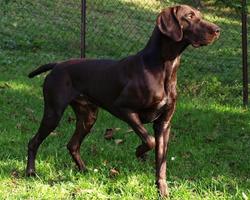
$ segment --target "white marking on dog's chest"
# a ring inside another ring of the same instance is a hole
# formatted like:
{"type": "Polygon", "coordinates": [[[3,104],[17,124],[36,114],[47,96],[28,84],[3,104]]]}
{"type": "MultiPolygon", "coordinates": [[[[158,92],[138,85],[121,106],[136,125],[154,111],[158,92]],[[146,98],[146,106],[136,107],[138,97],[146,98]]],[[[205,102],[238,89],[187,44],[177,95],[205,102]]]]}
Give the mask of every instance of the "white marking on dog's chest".
{"type": "Polygon", "coordinates": [[[159,109],[165,105],[166,105],[167,101],[167,97],[165,96],[157,105],[157,109],[159,109]]]}
{"type": "Polygon", "coordinates": [[[176,67],[176,64],[177,66],[179,62],[179,58],[176,58],[173,63],[172,66],[172,68],[176,67]]]}

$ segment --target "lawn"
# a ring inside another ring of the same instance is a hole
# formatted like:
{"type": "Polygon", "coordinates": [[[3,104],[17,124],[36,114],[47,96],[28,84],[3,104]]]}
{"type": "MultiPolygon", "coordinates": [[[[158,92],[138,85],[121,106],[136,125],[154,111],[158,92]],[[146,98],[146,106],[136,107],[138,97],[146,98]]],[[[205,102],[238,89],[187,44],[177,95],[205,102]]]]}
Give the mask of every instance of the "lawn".
{"type": "MultiPolygon", "coordinates": [[[[36,162],[38,176],[34,178],[25,177],[25,171],[27,155],[27,143],[37,130],[43,111],[42,85],[45,75],[41,75],[33,79],[28,79],[27,74],[39,65],[53,61],[64,60],[74,57],[79,57],[79,46],[80,2],[69,0],[49,1],[27,0],[17,1],[1,0],[0,13],[0,145],[0,199],[157,199],[158,195],[154,183],[154,151],[150,152],[147,161],[143,162],[137,160],[135,156],[135,147],[141,142],[127,125],[104,111],[100,111],[98,120],[92,131],[83,143],[80,153],[87,163],[88,171],[82,174],[78,172],[65,146],[74,131],[75,118],[71,110],[67,109],[59,126],[45,141],[39,150],[36,162]],[[105,128],[115,128],[115,140],[108,141],[104,139],[105,128]],[[117,144],[120,139],[124,142],[117,144]]],[[[222,27],[221,39],[213,45],[199,49],[189,48],[183,55],[181,68],[178,73],[179,95],[177,109],[173,119],[168,158],[168,182],[171,192],[171,199],[187,200],[209,199],[213,200],[228,199],[250,199],[250,112],[242,107],[241,84],[241,63],[240,16],[232,10],[215,6],[212,1],[207,1],[204,11],[205,18],[216,23],[222,27]]],[[[144,46],[153,28],[156,15],[162,7],[173,3],[157,1],[147,6],[146,0],[119,0],[88,1],[87,57],[104,57],[119,58],[136,52],[144,46]],[[132,32],[130,27],[134,27],[132,32]]],[[[147,125],[148,129],[152,131],[151,126],[147,125]]]]}

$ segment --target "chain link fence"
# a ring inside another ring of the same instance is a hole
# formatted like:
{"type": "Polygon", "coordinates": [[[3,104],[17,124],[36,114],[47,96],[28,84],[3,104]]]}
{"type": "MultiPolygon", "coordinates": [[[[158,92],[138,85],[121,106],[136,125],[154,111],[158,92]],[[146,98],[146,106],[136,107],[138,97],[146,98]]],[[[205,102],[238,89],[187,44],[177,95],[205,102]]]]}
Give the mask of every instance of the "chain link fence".
{"type": "Polygon", "coordinates": [[[228,103],[229,96],[233,94],[235,97],[235,103],[241,101],[242,95],[242,49],[241,26],[241,12],[234,9],[223,6],[223,4],[220,6],[214,1],[184,0],[174,1],[167,0],[163,1],[159,0],[99,0],[86,0],[86,57],[111,58],[118,59],[135,53],[142,49],[146,44],[154,28],[157,15],[164,7],[171,6],[175,4],[188,4],[195,7],[199,7],[204,15],[204,18],[219,25],[222,29],[222,33],[220,39],[210,46],[197,49],[190,47],[183,55],[181,68],[179,73],[180,79],[180,89],[188,95],[201,95],[209,97],[215,97],[222,102],[228,103]]]}
{"type": "Polygon", "coordinates": [[[135,53],[145,46],[153,29],[155,24],[156,14],[160,11],[162,6],[159,1],[149,1],[151,0],[143,1],[138,0],[122,1],[103,0],[105,1],[87,1],[87,11],[86,50],[88,56],[96,55],[99,57],[119,58],[131,54],[135,53]]]}
{"type": "MultiPolygon", "coordinates": [[[[221,38],[210,46],[197,49],[190,47],[183,54],[181,68],[179,71],[179,86],[182,93],[194,96],[216,97],[220,102],[231,103],[228,99],[232,100],[231,94],[234,94],[233,103],[240,103],[242,96],[242,51],[241,28],[241,12],[215,4],[215,0],[204,1],[196,0],[86,0],[86,28],[85,37],[86,41],[85,45],[86,57],[97,58],[111,58],[118,59],[135,53],[142,49],[146,44],[152,32],[155,25],[156,17],[162,8],[176,4],[189,4],[195,7],[199,6],[205,18],[219,25],[222,29],[221,38]]],[[[3,51],[0,52],[0,58],[2,65],[8,67],[13,60],[8,59],[6,55],[19,53],[26,55],[28,61],[30,56],[37,61],[37,65],[47,62],[66,59],[80,56],[80,48],[81,0],[77,1],[69,0],[46,1],[30,0],[15,1],[7,0],[1,0],[2,10],[0,22],[0,47],[3,51]]],[[[17,56],[13,56],[20,64],[21,58],[17,56]]],[[[13,68],[13,71],[18,69],[13,68]]]]}
{"type": "MultiPolygon", "coordinates": [[[[81,2],[77,1],[59,0],[55,1],[23,0],[19,1],[5,0],[0,0],[1,9],[0,10],[0,48],[5,52],[13,52],[17,51],[28,56],[31,55],[38,58],[37,62],[38,66],[42,63],[60,59],[64,59],[72,57],[79,57],[80,43],[80,38],[81,2]],[[65,51],[66,48],[69,51],[65,51]]],[[[11,60],[7,60],[7,57],[3,56],[0,58],[7,61],[5,62],[11,62],[11,60]]],[[[19,59],[17,55],[15,59],[19,59]]]]}
{"type": "MultiPolygon", "coordinates": [[[[164,7],[175,5],[176,3],[181,4],[190,4],[194,6],[199,4],[197,0],[170,1],[150,0],[102,0],[104,1],[96,0],[87,0],[87,6],[86,14],[87,12],[86,49],[87,55],[92,55],[100,57],[106,57],[117,58],[135,53],[145,46],[155,25],[157,15],[164,7]]],[[[223,31],[223,35],[219,41],[220,45],[215,46],[224,46],[228,39],[230,45],[232,45],[232,39],[234,44],[239,48],[241,48],[241,14],[231,9],[217,7],[215,4],[209,3],[203,5],[201,9],[207,19],[220,25],[223,31]],[[233,38],[227,38],[223,37],[226,31],[230,31],[233,38]]]]}

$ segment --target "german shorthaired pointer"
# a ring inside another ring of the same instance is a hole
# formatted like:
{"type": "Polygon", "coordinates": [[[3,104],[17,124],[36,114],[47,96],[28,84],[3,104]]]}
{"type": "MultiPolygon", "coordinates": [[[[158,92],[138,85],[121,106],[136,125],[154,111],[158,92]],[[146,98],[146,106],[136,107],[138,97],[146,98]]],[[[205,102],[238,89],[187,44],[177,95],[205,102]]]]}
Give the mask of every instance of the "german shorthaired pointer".
{"type": "Polygon", "coordinates": [[[219,27],[202,19],[199,11],[186,5],[178,5],[180,6],[170,7],[165,9],[158,15],[155,28],[145,48],[136,54],[119,60],[75,59],[58,63],[50,63],[42,66],[29,74],[30,78],[49,70],[52,70],[46,78],[43,86],[44,102],[44,115],[37,133],[30,141],[28,145],[28,159],[26,172],[28,176],[35,175],[35,159],[38,148],[44,140],[57,126],[61,118],[66,107],[70,105],[73,109],[76,115],[76,128],[74,133],[67,146],[69,151],[79,170],[85,170],[85,165],[80,156],[80,146],[84,138],[90,131],[96,120],[99,106],[129,124],[137,135],[141,138],[142,142],[136,149],[136,157],[143,158],[148,150],[155,148],[156,168],[156,184],[162,196],[168,196],[169,193],[166,181],[166,154],[170,131],[170,122],[176,107],[176,100],[177,96],[176,89],[177,79],[176,75],[180,62],[180,58],[181,54],[190,43],[194,47],[198,47],[210,44],[219,37],[220,31],[219,27]],[[150,135],[144,126],[145,123],[153,123],[154,137],[150,135]]]}

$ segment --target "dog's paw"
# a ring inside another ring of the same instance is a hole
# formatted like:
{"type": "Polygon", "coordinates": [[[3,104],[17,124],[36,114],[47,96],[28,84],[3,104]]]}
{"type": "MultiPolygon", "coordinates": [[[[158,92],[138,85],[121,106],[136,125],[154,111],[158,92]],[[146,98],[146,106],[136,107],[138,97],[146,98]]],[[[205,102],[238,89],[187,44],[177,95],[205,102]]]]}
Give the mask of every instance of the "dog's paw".
{"type": "Polygon", "coordinates": [[[155,139],[154,137],[149,135],[147,139],[147,143],[143,143],[136,148],[136,157],[144,161],[146,158],[147,157],[146,152],[147,152],[152,149],[155,148],[155,139]]]}
{"type": "Polygon", "coordinates": [[[35,177],[36,175],[35,170],[33,169],[27,169],[26,172],[26,176],[29,177],[35,177]]]}
{"type": "Polygon", "coordinates": [[[159,179],[161,180],[156,181],[158,182],[156,183],[160,194],[162,197],[169,197],[169,189],[167,184],[165,180],[159,179]]]}
{"type": "Polygon", "coordinates": [[[77,168],[79,172],[84,174],[88,172],[89,170],[84,166],[86,165],[82,166],[77,166],[77,168]]]}
{"type": "Polygon", "coordinates": [[[143,145],[139,145],[136,149],[136,153],[135,153],[137,158],[142,161],[146,161],[147,157],[147,154],[146,153],[148,149],[147,148],[145,145],[146,144],[141,144],[143,145]]]}

